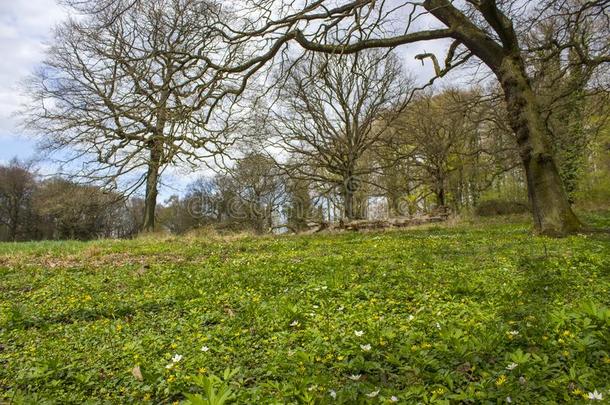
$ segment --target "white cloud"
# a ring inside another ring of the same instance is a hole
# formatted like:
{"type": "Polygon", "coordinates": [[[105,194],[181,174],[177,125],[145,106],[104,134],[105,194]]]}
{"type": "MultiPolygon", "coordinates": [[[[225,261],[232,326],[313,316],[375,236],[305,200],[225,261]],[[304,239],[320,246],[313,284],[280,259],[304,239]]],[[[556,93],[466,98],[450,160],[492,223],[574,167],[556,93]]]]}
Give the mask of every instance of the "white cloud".
{"type": "Polygon", "coordinates": [[[52,28],[67,15],[65,10],[56,4],[54,0],[1,0],[0,5],[0,137],[13,136],[18,134],[16,122],[13,114],[22,102],[23,98],[20,93],[19,84],[44,57],[44,43],[50,36],[52,28]]]}

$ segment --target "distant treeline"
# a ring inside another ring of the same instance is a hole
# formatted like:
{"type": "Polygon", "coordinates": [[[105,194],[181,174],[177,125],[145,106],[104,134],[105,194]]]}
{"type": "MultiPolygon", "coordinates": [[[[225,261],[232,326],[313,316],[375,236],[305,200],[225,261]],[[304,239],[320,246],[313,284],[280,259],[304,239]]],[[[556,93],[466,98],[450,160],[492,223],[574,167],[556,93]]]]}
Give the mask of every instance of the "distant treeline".
{"type": "Polygon", "coordinates": [[[141,213],[138,199],[125,200],[120,195],[107,192],[96,186],[78,184],[70,180],[58,177],[41,180],[30,166],[15,159],[8,164],[0,167],[0,240],[9,241],[56,239],[90,239],[104,237],[112,237],[123,238],[132,236],[138,232],[141,213]]]}

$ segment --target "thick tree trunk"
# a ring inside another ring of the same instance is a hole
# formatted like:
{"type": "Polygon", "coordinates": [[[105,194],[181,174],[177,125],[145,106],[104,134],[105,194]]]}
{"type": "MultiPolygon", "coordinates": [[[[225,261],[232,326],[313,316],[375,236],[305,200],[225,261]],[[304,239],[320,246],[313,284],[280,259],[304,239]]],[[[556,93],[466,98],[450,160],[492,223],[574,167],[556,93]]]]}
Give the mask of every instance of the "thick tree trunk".
{"type": "Polygon", "coordinates": [[[354,195],[358,188],[358,182],[352,174],[354,170],[348,170],[346,174],[344,174],[343,187],[344,213],[344,217],[349,220],[357,219],[357,215],[355,209],[355,197],[354,195]]]}
{"type": "Polygon", "coordinates": [[[516,135],[527,179],[528,192],[536,229],[541,233],[554,236],[560,236],[575,232],[583,226],[573,212],[571,208],[552,154],[549,135],[543,122],[536,99],[519,56],[506,56],[503,60],[501,65],[496,71],[504,92],[510,124],[516,135]]]}
{"type": "Polygon", "coordinates": [[[462,43],[494,72],[504,91],[511,126],[516,135],[527,178],[528,192],[531,203],[536,229],[543,234],[559,236],[574,232],[581,228],[580,222],[572,211],[552,154],[547,130],[543,123],[536,96],[533,91],[525,69],[518,38],[511,20],[503,14],[494,1],[472,2],[498,36],[499,42],[495,41],[470,18],[461,12],[449,0],[424,0],[424,7],[447,26],[454,30],[453,37],[462,43]]]}
{"type": "Polygon", "coordinates": [[[355,219],[354,208],[354,196],[352,191],[347,188],[344,191],[344,216],[349,220],[355,219]]]}
{"type": "Polygon", "coordinates": [[[158,184],[162,150],[160,143],[158,141],[154,141],[151,146],[150,153],[150,159],[148,163],[148,169],[146,179],[145,206],[144,207],[144,219],[142,228],[144,232],[154,232],[155,228],[155,218],[158,190],[158,184]]]}

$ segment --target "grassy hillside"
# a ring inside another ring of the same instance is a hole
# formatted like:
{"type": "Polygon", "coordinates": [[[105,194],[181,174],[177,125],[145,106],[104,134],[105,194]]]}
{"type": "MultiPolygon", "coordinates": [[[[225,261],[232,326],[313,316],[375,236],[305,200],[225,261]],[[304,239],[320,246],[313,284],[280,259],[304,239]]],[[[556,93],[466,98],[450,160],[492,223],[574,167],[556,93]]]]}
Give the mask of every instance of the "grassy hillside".
{"type": "MultiPolygon", "coordinates": [[[[597,389],[605,402],[610,395],[610,238],[603,236],[576,236],[558,240],[531,236],[526,224],[490,224],[377,233],[243,239],[231,241],[179,238],[115,241],[0,244],[0,399],[37,403],[52,399],[59,403],[108,402],[171,402],[184,400],[187,393],[195,404],[209,391],[233,397],[239,403],[391,403],[454,403],[469,399],[477,403],[522,403],[583,402],[597,389]]],[[[608,223],[609,216],[597,217],[598,224],[608,223]]]]}

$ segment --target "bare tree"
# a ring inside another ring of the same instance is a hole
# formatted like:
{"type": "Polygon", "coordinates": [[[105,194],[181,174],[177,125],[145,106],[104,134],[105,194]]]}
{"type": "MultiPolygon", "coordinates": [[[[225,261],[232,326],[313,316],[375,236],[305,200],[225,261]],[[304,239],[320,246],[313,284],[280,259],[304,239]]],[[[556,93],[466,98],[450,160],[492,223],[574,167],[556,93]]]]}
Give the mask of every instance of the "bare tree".
{"type": "Polygon", "coordinates": [[[25,231],[25,226],[32,207],[32,196],[36,187],[35,175],[31,171],[31,165],[23,163],[14,158],[7,166],[0,166],[0,224],[6,226],[8,239],[15,242],[21,231],[25,231]]]}
{"type": "Polygon", "coordinates": [[[284,179],[273,160],[264,154],[254,152],[248,154],[238,161],[236,165],[230,172],[232,183],[235,188],[236,195],[240,199],[233,202],[238,204],[239,210],[243,216],[242,221],[250,224],[257,233],[263,233],[271,231],[274,226],[274,215],[279,215],[279,209],[285,198],[285,188],[284,179]]]}
{"type": "Polygon", "coordinates": [[[107,186],[130,192],[145,184],[144,230],[154,229],[159,178],[164,168],[171,164],[195,165],[202,159],[222,153],[230,142],[226,135],[226,122],[221,119],[225,96],[237,92],[229,75],[213,70],[197,54],[211,55],[219,50],[218,34],[212,27],[212,19],[218,17],[217,7],[205,0],[144,0],[137,2],[104,1],[76,2],[85,16],[62,24],[57,28],[47,58],[27,86],[32,101],[24,116],[25,125],[43,136],[42,147],[52,152],[70,152],[68,160],[83,168],[73,174],[79,178],[101,182],[107,186]],[[211,118],[210,111],[213,105],[217,107],[216,119],[211,118]]]}
{"type": "Polygon", "coordinates": [[[401,129],[406,137],[406,144],[412,145],[411,158],[412,165],[421,168],[424,176],[436,197],[438,207],[444,207],[446,203],[448,178],[452,171],[457,169],[455,162],[451,162],[451,157],[462,151],[465,140],[472,128],[468,125],[466,114],[461,111],[456,111],[451,109],[453,103],[446,103],[447,97],[439,96],[435,97],[431,94],[427,94],[417,100],[408,111],[408,116],[403,116],[401,123],[401,129]]]}
{"type": "Polygon", "coordinates": [[[610,62],[607,4],[606,0],[580,1],[546,0],[534,3],[512,0],[467,0],[459,3],[448,0],[401,1],[397,2],[369,0],[283,2],[274,0],[246,0],[248,13],[242,13],[244,19],[223,28],[230,42],[238,44],[251,40],[260,51],[247,62],[217,67],[228,72],[251,72],[261,68],[262,63],[284,53],[288,43],[294,40],[304,48],[312,51],[339,54],[356,53],[368,48],[389,48],[416,42],[451,39],[443,67],[434,54],[427,53],[417,56],[422,60],[431,58],[438,78],[443,76],[472,57],[482,61],[498,80],[503,91],[511,127],[515,133],[521,159],[525,170],[535,225],[540,232],[551,235],[561,235],[581,229],[581,223],[572,211],[557,168],[550,143],[550,134],[543,121],[539,98],[532,87],[531,79],[526,70],[523,36],[536,22],[554,15],[567,15],[566,24],[577,24],[586,21],[606,21],[588,44],[589,52],[583,53],[578,37],[564,43],[561,49],[574,49],[580,63],[595,67],[610,62]]]}
{"type": "MultiPolygon", "coordinates": [[[[489,98],[483,96],[477,91],[447,89],[439,93],[427,92],[418,95],[390,129],[389,140],[398,144],[393,148],[388,148],[391,155],[405,166],[408,173],[403,180],[415,185],[424,185],[436,196],[436,206],[443,207],[448,204],[448,193],[452,192],[453,208],[459,209],[463,201],[464,188],[470,189],[470,194],[477,194],[491,185],[496,176],[514,167],[514,160],[509,157],[515,151],[511,143],[506,144],[506,132],[495,123],[496,117],[492,110],[497,108],[489,98]],[[471,184],[465,185],[464,178],[468,170],[471,184]]],[[[417,188],[412,186],[410,192],[417,188]]]]}
{"type": "Polygon", "coordinates": [[[321,182],[337,189],[343,200],[343,214],[346,219],[355,219],[361,215],[354,207],[354,196],[367,176],[378,168],[367,164],[363,158],[376,147],[384,131],[399,114],[406,101],[409,83],[396,56],[391,53],[372,50],[354,55],[329,55],[319,54],[300,61],[289,71],[286,83],[280,90],[280,105],[275,110],[272,125],[278,138],[274,145],[285,151],[292,159],[283,163],[292,177],[321,182]]]}
{"type": "Polygon", "coordinates": [[[125,236],[118,233],[121,224],[119,218],[123,213],[124,206],[123,202],[119,196],[108,193],[98,187],[79,184],[66,179],[57,177],[44,180],[37,188],[34,199],[34,204],[41,228],[42,237],[49,239],[80,239],[84,240],[102,237],[125,236]]]}
{"type": "Polygon", "coordinates": [[[309,229],[310,222],[322,222],[322,213],[320,207],[316,207],[312,191],[311,182],[303,179],[293,178],[286,181],[286,200],[283,209],[283,213],[286,219],[285,226],[290,231],[296,233],[309,229]]]}

